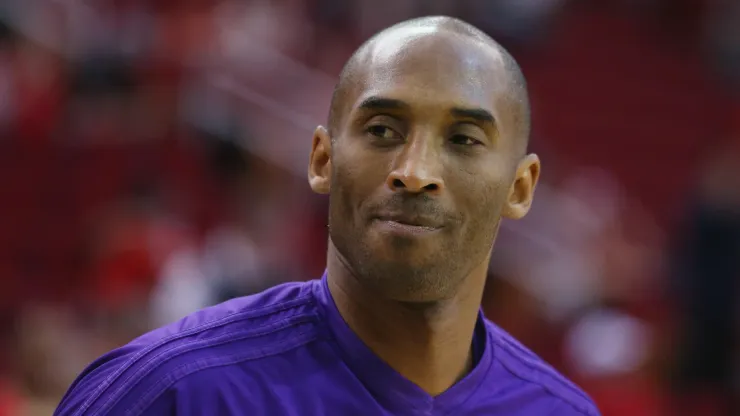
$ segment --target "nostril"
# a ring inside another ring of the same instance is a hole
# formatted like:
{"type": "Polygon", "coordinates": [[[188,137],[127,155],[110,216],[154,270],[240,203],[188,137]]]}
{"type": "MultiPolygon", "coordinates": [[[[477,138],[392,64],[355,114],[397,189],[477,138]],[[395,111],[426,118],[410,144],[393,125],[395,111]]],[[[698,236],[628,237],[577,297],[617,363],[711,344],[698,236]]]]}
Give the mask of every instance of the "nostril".
{"type": "Polygon", "coordinates": [[[437,184],[431,183],[433,184],[429,184],[425,186],[424,185],[424,189],[430,191],[436,191],[440,188],[439,187],[437,184]]]}
{"type": "Polygon", "coordinates": [[[395,179],[392,181],[393,187],[398,188],[404,188],[405,186],[405,184],[399,179],[395,179]]]}

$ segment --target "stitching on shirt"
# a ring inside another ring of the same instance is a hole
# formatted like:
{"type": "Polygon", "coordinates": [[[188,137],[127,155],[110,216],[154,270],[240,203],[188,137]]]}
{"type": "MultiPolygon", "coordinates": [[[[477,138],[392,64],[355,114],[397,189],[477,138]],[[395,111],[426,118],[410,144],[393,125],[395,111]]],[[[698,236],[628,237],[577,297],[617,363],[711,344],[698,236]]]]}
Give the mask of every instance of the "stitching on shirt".
{"type": "Polygon", "coordinates": [[[233,322],[243,319],[250,319],[263,317],[275,313],[283,311],[307,304],[313,303],[313,293],[301,297],[283,302],[279,304],[266,306],[261,308],[244,311],[236,311],[216,320],[205,322],[188,330],[180,332],[164,338],[141,350],[132,357],[123,365],[118,368],[114,373],[109,375],[90,395],[80,407],[73,414],[73,416],[80,416],[98,399],[103,392],[111,385],[127,370],[143,357],[152,351],[166,344],[202,331],[226,325],[233,322]]]}
{"type": "Polygon", "coordinates": [[[171,387],[183,379],[196,373],[217,367],[233,365],[252,360],[280,354],[313,342],[317,339],[315,333],[309,332],[303,332],[298,334],[289,340],[281,343],[275,348],[270,348],[269,352],[266,356],[261,348],[258,354],[252,353],[242,353],[208,358],[195,361],[195,362],[182,364],[169,373],[164,376],[151,386],[141,397],[140,401],[132,408],[126,411],[125,415],[129,416],[140,415],[171,387]]]}
{"type": "Polygon", "coordinates": [[[582,398],[590,401],[590,398],[586,395],[578,388],[568,381],[557,374],[552,374],[555,370],[551,367],[536,359],[536,357],[528,353],[529,357],[523,357],[514,353],[518,351],[522,349],[516,348],[516,344],[514,344],[505,338],[504,340],[496,340],[497,343],[514,355],[517,355],[521,362],[528,367],[557,381],[562,385],[582,398]]]}
{"type": "Polygon", "coordinates": [[[537,372],[548,375],[559,382],[570,390],[588,401],[593,401],[581,389],[568,380],[563,377],[551,366],[544,362],[531,351],[526,348],[499,327],[493,325],[494,329],[491,334],[495,342],[511,353],[519,358],[521,362],[537,372]],[[516,354],[517,351],[521,354],[516,354]]]}
{"type": "Polygon", "coordinates": [[[219,337],[211,339],[193,341],[175,346],[174,348],[165,350],[150,358],[139,368],[133,373],[129,375],[101,406],[100,412],[116,404],[125,394],[126,388],[131,380],[139,381],[144,378],[160,365],[182,354],[204,348],[226,344],[236,341],[267,335],[302,324],[314,321],[311,316],[302,315],[297,317],[292,317],[285,321],[263,328],[259,331],[251,330],[240,332],[237,339],[234,333],[225,334],[219,337]],[[161,356],[166,358],[159,359],[161,356]]]}
{"type": "MultiPolygon", "coordinates": [[[[516,356],[522,364],[542,375],[548,376],[556,380],[590,404],[595,408],[593,402],[585,393],[565,382],[558,377],[552,377],[552,373],[545,371],[540,365],[535,365],[528,360],[515,354],[509,343],[499,337],[493,336],[493,341],[509,353],[516,356]]],[[[522,380],[537,385],[551,395],[567,403],[578,411],[586,415],[594,415],[599,413],[593,413],[591,409],[587,406],[582,406],[554,391],[550,387],[543,383],[523,375],[515,369],[508,363],[504,360],[498,359],[510,374],[522,380]]]]}

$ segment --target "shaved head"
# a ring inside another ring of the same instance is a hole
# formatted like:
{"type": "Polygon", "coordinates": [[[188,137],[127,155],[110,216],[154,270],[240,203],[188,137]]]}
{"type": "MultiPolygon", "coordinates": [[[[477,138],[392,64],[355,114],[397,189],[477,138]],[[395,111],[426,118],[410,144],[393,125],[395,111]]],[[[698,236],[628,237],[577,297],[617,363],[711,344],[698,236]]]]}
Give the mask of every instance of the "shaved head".
{"type": "Polygon", "coordinates": [[[529,133],[529,107],[524,79],[515,61],[503,48],[475,27],[454,18],[430,17],[402,22],[375,35],[354,53],[343,70],[333,98],[328,129],[320,126],[315,131],[308,176],[314,191],[329,193],[329,227],[332,250],[361,282],[386,298],[407,302],[427,302],[448,299],[471,282],[466,276],[484,276],[501,217],[517,219],[527,213],[539,174],[539,158],[526,152],[529,133]]]}
{"type": "MultiPolygon", "coordinates": [[[[486,34],[474,26],[459,19],[443,16],[434,16],[413,19],[402,22],[385,29],[375,35],[358,48],[348,60],[341,72],[332,97],[328,121],[329,132],[334,139],[339,134],[340,126],[351,104],[346,101],[365,79],[379,74],[368,73],[369,60],[393,53],[394,48],[398,54],[399,45],[405,41],[405,48],[412,48],[422,40],[427,39],[433,41],[454,40],[475,45],[478,54],[488,54],[491,61],[496,62],[487,70],[501,72],[504,77],[498,81],[505,82],[506,93],[511,101],[509,110],[517,121],[518,131],[516,135],[521,144],[522,152],[526,151],[530,135],[531,113],[525,77],[515,59],[499,44],[486,34]]],[[[438,42],[436,47],[428,48],[430,53],[436,53],[435,49],[444,49],[444,42],[438,42]]]]}

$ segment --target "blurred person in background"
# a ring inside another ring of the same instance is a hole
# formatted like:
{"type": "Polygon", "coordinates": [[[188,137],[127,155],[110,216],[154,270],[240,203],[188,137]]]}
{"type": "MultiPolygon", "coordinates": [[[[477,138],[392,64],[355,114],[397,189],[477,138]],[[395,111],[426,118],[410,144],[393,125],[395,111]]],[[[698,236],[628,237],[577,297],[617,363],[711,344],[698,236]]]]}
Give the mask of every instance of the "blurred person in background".
{"type": "Polygon", "coordinates": [[[715,73],[727,80],[729,85],[735,94],[740,94],[740,2],[729,0],[717,0],[709,2],[709,11],[706,15],[704,24],[705,42],[715,73]]]}
{"type": "Polygon", "coordinates": [[[657,416],[666,414],[666,403],[652,369],[656,352],[655,314],[647,308],[656,298],[655,287],[658,282],[660,257],[657,252],[661,242],[659,229],[637,203],[628,199],[625,191],[610,173],[594,168],[582,168],[547,176],[549,180],[537,187],[537,202],[525,219],[503,224],[491,266],[493,272],[486,307],[489,316],[527,345],[544,353],[559,368],[563,368],[579,384],[587,387],[603,415],[657,416]]]}
{"type": "Polygon", "coordinates": [[[679,406],[675,414],[736,414],[740,409],[737,398],[739,314],[737,298],[739,292],[740,264],[740,140],[734,139],[722,145],[711,153],[699,182],[697,198],[691,207],[685,226],[683,246],[678,255],[675,267],[679,291],[678,302],[685,324],[680,328],[675,383],[679,406]]]}
{"type": "Polygon", "coordinates": [[[540,172],[539,158],[526,152],[530,132],[529,105],[525,81],[515,61],[500,45],[471,25],[455,19],[436,17],[405,21],[379,33],[358,49],[345,66],[332,99],[328,126],[315,129],[308,174],[312,190],[329,196],[329,246],[326,271],[322,280],[281,285],[254,296],[240,298],[203,310],[142,337],[101,357],[79,376],[60,404],[55,414],[270,414],[383,414],[598,415],[598,409],[582,391],[482,315],[480,308],[492,247],[502,218],[519,219],[528,213],[540,172]]]}
{"type": "Polygon", "coordinates": [[[13,89],[15,88],[12,65],[13,41],[15,34],[5,21],[5,19],[0,18],[0,135],[5,135],[9,134],[10,126],[14,111],[12,98],[13,96],[13,89]]]}

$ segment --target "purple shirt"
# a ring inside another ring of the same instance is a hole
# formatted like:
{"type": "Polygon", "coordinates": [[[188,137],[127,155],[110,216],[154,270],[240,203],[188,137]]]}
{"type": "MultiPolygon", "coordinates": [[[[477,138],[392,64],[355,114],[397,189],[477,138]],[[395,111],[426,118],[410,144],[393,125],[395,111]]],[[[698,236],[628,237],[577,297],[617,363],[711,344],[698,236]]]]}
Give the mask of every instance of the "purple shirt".
{"type": "Polygon", "coordinates": [[[344,322],[332,300],[325,277],[320,280],[280,285],[256,295],[235,299],[193,314],[175,323],[149,333],[101,357],[84,370],[66,394],[55,414],[59,416],[102,415],[167,415],[190,416],[245,415],[253,416],[400,415],[475,415],[538,416],[599,415],[595,405],[582,391],[480,314],[475,336],[479,346],[476,366],[466,377],[439,396],[432,397],[396,372],[369,350],[344,322]]]}

